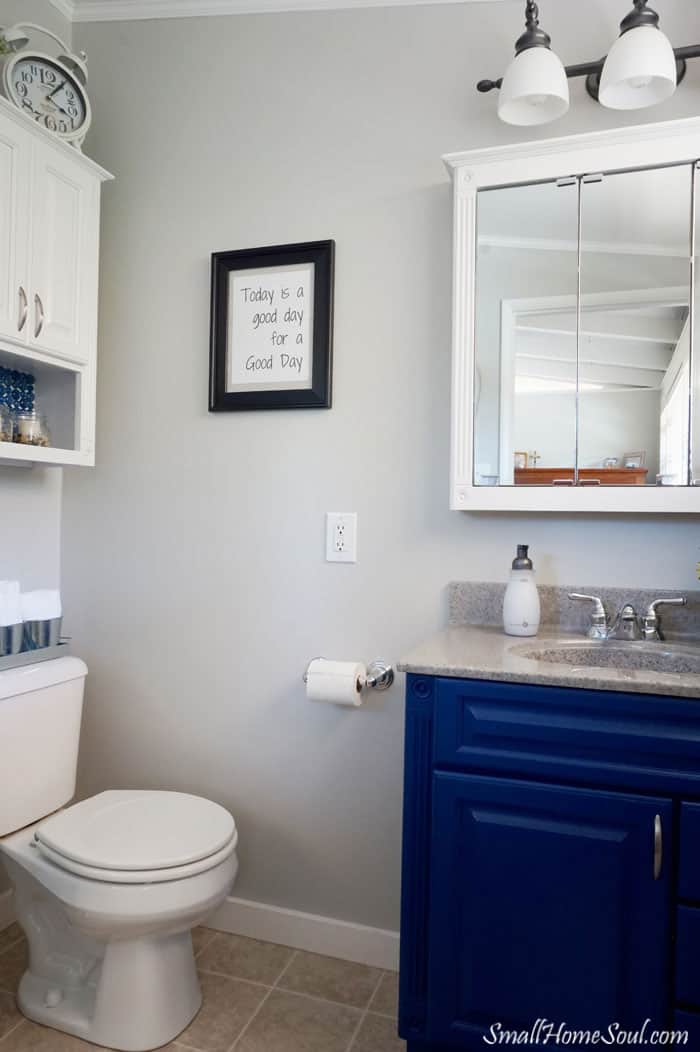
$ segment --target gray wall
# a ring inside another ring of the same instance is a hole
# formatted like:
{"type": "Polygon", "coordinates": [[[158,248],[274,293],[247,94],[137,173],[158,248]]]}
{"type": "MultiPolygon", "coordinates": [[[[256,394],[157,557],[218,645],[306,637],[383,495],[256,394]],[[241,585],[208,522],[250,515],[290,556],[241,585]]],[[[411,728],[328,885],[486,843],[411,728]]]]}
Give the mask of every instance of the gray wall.
{"type": "MultiPolygon", "coordinates": [[[[240,896],[388,928],[398,926],[403,684],[358,711],[306,703],[300,679],[307,660],[318,654],[347,658],[396,657],[445,621],[445,583],[452,578],[505,578],[516,542],[530,542],[542,581],[689,588],[694,582],[699,527],[694,519],[468,515],[448,511],[451,195],[440,157],[443,152],[528,137],[498,124],[494,99],[475,94],[475,80],[500,75],[522,21],[522,3],[473,4],[75,26],[75,39],[90,52],[95,125],[87,150],[119,177],[104,193],[97,469],[70,473],[65,482],[63,569],[70,628],[91,669],[82,754],[82,792],[109,786],[163,786],[205,793],[232,808],[241,830],[240,896]],[[334,407],[331,411],[206,414],[210,251],[329,237],[337,241],[334,407]],[[330,566],[323,561],[324,512],[329,509],[359,512],[359,564],[330,566]]],[[[627,4],[564,0],[547,6],[547,27],[567,62],[582,61],[605,51],[627,4]]],[[[683,0],[660,0],[666,29],[679,44],[700,37],[700,10],[683,0]]],[[[620,119],[585,100],[578,84],[570,117],[542,135],[614,126],[620,119]]],[[[698,113],[700,70],[692,65],[682,92],[646,120],[698,113]]]]}

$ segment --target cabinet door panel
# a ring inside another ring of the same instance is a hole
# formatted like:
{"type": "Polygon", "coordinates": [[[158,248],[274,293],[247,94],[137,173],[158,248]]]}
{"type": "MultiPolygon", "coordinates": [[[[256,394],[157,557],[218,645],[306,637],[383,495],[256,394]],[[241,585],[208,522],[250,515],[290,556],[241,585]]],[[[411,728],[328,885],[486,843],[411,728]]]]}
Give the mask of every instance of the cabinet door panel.
{"type": "Polygon", "coordinates": [[[34,155],[33,176],[34,211],[31,266],[31,316],[30,339],[33,344],[47,351],[82,362],[87,361],[96,314],[98,226],[98,185],[94,177],[62,154],[36,146],[34,155]]]}
{"type": "Polygon", "coordinates": [[[0,334],[13,340],[25,342],[29,326],[29,318],[24,313],[20,289],[28,296],[27,258],[29,235],[29,170],[31,154],[31,143],[22,130],[5,121],[0,129],[0,334]]]}
{"type": "Polygon", "coordinates": [[[667,860],[671,855],[672,804],[665,800],[456,774],[437,773],[433,789],[433,880],[431,888],[430,1007],[429,1029],[431,1041],[457,1042],[484,1037],[494,1024],[525,1031],[541,1018],[579,1028],[605,1029],[616,1021],[625,1026],[641,1025],[647,1017],[660,1025],[665,1021],[669,995],[666,989],[670,951],[670,864],[663,865],[659,879],[653,879],[655,815],[661,818],[667,860]]]}

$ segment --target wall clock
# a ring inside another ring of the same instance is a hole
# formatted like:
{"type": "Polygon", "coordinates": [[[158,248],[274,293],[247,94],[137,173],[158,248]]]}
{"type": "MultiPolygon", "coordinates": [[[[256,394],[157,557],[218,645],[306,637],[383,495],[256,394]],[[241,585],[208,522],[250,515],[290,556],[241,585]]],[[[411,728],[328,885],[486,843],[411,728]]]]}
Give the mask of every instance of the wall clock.
{"type": "Polygon", "coordinates": [[[87,79],[86,55],[82,52],[75,54],[51,31],[32,23],[21,23],[1,32],[5,44],[10,53],[4,63],[2,78],[4,93],[7,99],[29,118],[59,138],[79,148],[91,124],[91,109],[85,86],[87,79]],[[30,42],[30,34],[40,33],[54,40],[62,49],[57,58],[36,49],[30,42]]]}
{"type": "Polygon", "coordinates": [[[90,125],[91,115],[89,101],[84,88],[73,73],[56,59],[35,51],[24,51],[14,55],[6,62],[3,73],[3,80],[6,97],[35,122],[68,142],[82,142],[90,125]]]}

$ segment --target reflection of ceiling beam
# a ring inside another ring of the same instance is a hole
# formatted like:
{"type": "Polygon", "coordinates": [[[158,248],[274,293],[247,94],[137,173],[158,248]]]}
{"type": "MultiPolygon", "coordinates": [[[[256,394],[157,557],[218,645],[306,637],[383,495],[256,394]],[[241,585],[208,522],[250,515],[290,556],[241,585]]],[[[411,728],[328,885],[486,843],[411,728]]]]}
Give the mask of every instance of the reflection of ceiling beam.
{"type": "MultiPolygon", "coordinates": [[[[603,336],[607,339],[676,345],[683,328],[683,319],[675,321],[651,317],[639,318],[622,318],[612,319],[606,315],[596,317],[583,315],[582,324],[582,336],[603,336]]],[[[561,315],[557,318],[545,317],[520,318],[516,325],[516,331],[523,332],[550,333],[563,336],[576,337],[576,321],[575,317],[561,315]]]]}
{"type": "MultiPolygon", "coordinates": [[[[612,364],[622,367],[644,368],[666,372],[672,357],[674,348],[668,345],[652,344],[637,344],[620,341],[608,341],[598,336],[591,340],[583,340],[578,349],[580,359],[591,363],[612,364]]],[[[575,338],[549,337],[548,333],[534,335],[519,333],[515,346],[515,353],[519,357],[575,362],[577,357],[577,344],[575,338]]]]}
{"type": "MultiPolygon", "coordinates": [[[[649,256],[690,259],[690,244],[671,244],[620,242],[600,242],[588,241],[581,244],[584,257],[588,254],[603,254],[649,256]]],[[[531,237],[521,237],[513,235],[480,235],[478,239],[478,246],[498,249],[531,251],[551,251],[573,253],[578,253],[578,243],[576,239],[550,239],[531,237]]]]}
{"type": "MultiPolygon", "coordinates": [[[[609,384],[658,390],[665,374],[663,370],[624,367],[587,363],[579,364],[578,374],[581,382],[609,384]]],[[[549,358],[522,358],[517,354],[515,376],[524,376],[572,381],[576,381],[577,371],[575,362],[559,361],[549,358]]]]}

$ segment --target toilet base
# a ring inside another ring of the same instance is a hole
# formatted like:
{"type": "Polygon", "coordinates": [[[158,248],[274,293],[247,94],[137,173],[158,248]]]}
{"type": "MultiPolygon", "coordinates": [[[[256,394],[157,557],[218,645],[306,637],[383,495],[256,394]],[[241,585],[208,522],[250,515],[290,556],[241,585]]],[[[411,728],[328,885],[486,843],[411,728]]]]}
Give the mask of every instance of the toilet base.
{"type": "Polygon", "coordinates": [[[46,977],[32,972],[31,964],[21,980],[18,992],[18,1007],[26,1017],[36,1022],[73,1035],[92,1043],[127,1052],[145,1052],[169,1043],[187,1027],[201,1006],[201,992],[196,971],[189,931],[158,937],[151,936],[106,943],[102,957],[81,983],[62,984],[58,975],[46,977]]]}

